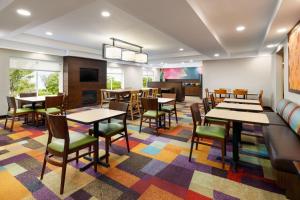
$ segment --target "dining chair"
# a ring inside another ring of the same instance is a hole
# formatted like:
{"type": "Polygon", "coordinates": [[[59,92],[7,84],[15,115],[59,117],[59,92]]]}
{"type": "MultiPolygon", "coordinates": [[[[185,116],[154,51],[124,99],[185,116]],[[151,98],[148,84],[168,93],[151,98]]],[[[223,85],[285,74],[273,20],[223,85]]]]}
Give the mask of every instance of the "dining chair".
{"type": "Polygon", "coordinates": [[[215,99],[215,102],[219,103],[223,101],[224,99],[224,98],[228,97],[228,94],[226,89],[216,89],[218,90],[214,90],[215,97],[214,101],[215,99]]]}
{"type": "MultiPolygon", "coordinates": [[[[205,117],[204,120],[204,125],[209,126],[212,124],[217,125],[224,126],[226,131],[226,137],[225,139],[227,140],[229,136],[230,125],[230,121],[227,120],[215,119],[205,117]]],[[[205,116],[211,109],[207,98],[203,98],[203,104],[205,116]]],[[[226,155],[226,152],[225,153],[226,155]]]]}
{"type": "Polygon", "coordinates": [[[215,98],[213,94],[210,94],[210,97],[212,108],[215,108],[216,106],[215,98]]]}
{"type": "Polygon", "coordinates": [[[111,97],[110,94],[110,92],[108,91],[105,90],[107,89],[101,89],[100,92],[101,96],[100,94],[101,98],[100,107],[102,107],[104,103],[110,103],[112,101],[116,101],[116,98],[115,97],[111,97]]]}
{"type": "Polygon", "coordinates": [[[144,122],[148,122],[151,129],[151,124],[156,124],[155,125],[156,127],[156,131],[157,135],[159,134],[158,131],[159,128],[162,121],[162,120],[164,121],[163,125],[165,126],[166,122],[165,124],[166,119],[165,117],[166,113],[164,111],[160,111],[159,109],[158,100],[157,98],[142,98],[142,112],[140,122],[140,127],[139,132],[141,132],[142,124],[144,122]],[[151,120],[154,119],[154,122],[152,123],[151,120]]]}
{"type": "Polygon", "coordinates": [[[260,92],[258,98],[259,101],[261,106],[263,107],[263,90],[260,90],[260,92]]]}
{"type": "Polygon", "coordinates": [[[130,94],[129,101],[129,105],[128,109],[131,115],[131,118],[133,121],[134,117],[133,119],[134,114],[136,114],[140,115],[140,106],[139,91],[137,90],[133,90],[135,91],[131,91],[130,94]]]}
{"type": "Polygon", "coordinates": [[[166,112],[167,114],[168,112],[169,122],[169,127],[171,127],[171,115],[175,115],[176,119],[176,123],[178,123],[177,113],[176,104],[176,93],[162,93],[162,98],[171,98],[175,100],[171,102],[163,105],[161,109],[161,110],[166,112]]]}
{"type": "Polygon", "coordinates": [[[189,162],[191,162],[192,154],[194,143],[196,143],[196,149],[198,149],[198,144],[200,144],[221,148],[222,156],[222,167],[224,170],[225,162],[226,142],[226,131],[224,127],[218,126],[208,126],[202,125],[201,114],[200,109],[198,103],[195,103],[190,106],[193,122],[193,133],[191,143],[190,153],[189,158],[189,162]],[[201,139],[205,139],[216,140],[220,142],[222,144],[219,146],[217,146],[212,143],[212,144],[207,143],[202,141],[201,139]]]}
{"type": "Polygon", "coordinates": [[[92,153],[94,154],[93,160],[94,164],[94,169],[97,173],[98,149],[98,138],[94,137],[87,134],[76,132],[69,133],[66,116],[58,115],[46,114],[47,121],[48,135],[48,139],[46,147],[42,169],[41,176],[41,181],[43,178],[47,162],[51,164],[62,168],[60,190],[60,194],[63,194],[64,190],[65,176],[66,175],[67,163],[76,160],[77,164],[79,158],[86,156],[92,153]],[[89,151],[80,155],[79,156],[79,151],[86,148],[89,148],[89,151]],[[71,153],[76,153],[75,157],[70,157],[69,159],[69,154],[73,154],[71,153]],[[54,159],[59,157],[63,160],[54,159]],[[90,147],[94,147],[92,152],[90,147]]]}
{"type": "MultiPolygon", "coordinates": [[[[127,150],[129,154],[130,151],[129,142],[128,136],[127,125],[126,121],[128,109],[128,104],[129,103],[113,101],[109,103],[109,109],[123,111],[125,112],[125,114],[114,118],[123,121],[120,123],[116,122],[112,122],[109,119],[107,123],[99,123],[99,131],[98,136],[101,137],[105,138],[105,154],[106,164],[109,164],[109,146],[114,142],[122,138],[125,138],[127,146],[127,150]],[[112,137],[117,136],[115,135],[119,135],[119,137],[115,138],[114,137],[112,141],[112,137]]],[[[95,135],[94,130],[90,128],[89,133],[91,135],[95,135]]]]}
{"type": "Polygon", "coordinates": [[[153,98],[157,98],[158,97],[159,89],[157,88],[153,88],[151,89],[151,93],[150,97],[153,98]]]}
{"type": "Polygon", "coordinates": [[[235,98],[240,99],[246,99],[247,98],[248,90],[244,89],[235,89],[234,91],[233,89],[233,94],[235,98]]]}
{"type": "Polygon", "coordinates": [[[148,98],[149,96],[149,89],[142,89],[142,98],[148,98]]]}
{"type": "Polygon", "coordinates": [[[208,88],[205,88],[205,97],[208,98],[209,98],[209,92],[208,88]]]}
{"type": "Polygon", "coordinates": [[[43,117],[42,118],[42,121],[43,119],[46,123],[46,114],[63,114],[63,100],[64,96],[60,95],[56,96],[46,96],[45,99],[45,108],[40,108],[35,110],[36,120],[38,126],[39,116],[43,117]]]}
{"type": "Polygon", "coordinates": [[[34,110],[30,108],[17,108],[17,106],[16,102],[15,97],[7,97],[8,109],[4,126],[4,129],[6,129],[8,118],[11,118],[12,120],[10,131],[13,131],[14,124],[16,116],[17,117],[24,116],[25,118],[25,123],[27,123],[28,119],[28,115],[31,114],[32,114],[32,118],[35,118],[33,117],[34,113],[34,110]]]}

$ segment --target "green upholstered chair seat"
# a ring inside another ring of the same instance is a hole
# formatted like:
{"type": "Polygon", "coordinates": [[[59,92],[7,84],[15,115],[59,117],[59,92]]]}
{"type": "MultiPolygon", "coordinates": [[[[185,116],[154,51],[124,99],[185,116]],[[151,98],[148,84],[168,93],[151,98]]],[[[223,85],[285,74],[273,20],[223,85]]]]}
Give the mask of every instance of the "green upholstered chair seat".
{"type": "Polygon", "coordinates": [[[115,134],[119,132],[124,129],[124,128],[123,124],[115,123],[100,123],[99,126],[99,130],[103,135],[108,136],[115,134]]]}
{"type": "Polygon", "coordinates": [[[54,108],[56,107],[52,108],[47,108],[47,111],[45,108],[37,109],[36,110],[37,113],[45,113],[49,114],[54,113],[59,113],[62,111],[58,108],[54,108]]]}
{"type": "Polygon", "coordinates": [[[146,117],[151,117],[155,118],[157,115],[158,113],[158,116],[164,115],[166,113],[162,111],[155,112],[157,111],[153,110],[149,110],[147,111],[142,115],[146,117]]]}
{"type": "Polygon", "coordinates": [[[171,111],[175,109],[174,105],[164,105],[166,106],[162,106],[162,110],[165,111],[171,111]]]}
{"type": "Polygon", "coordinates": [[[217,138],[224,139],[226,134],[225,128],[216,126],[197,126],[196,130],[196,134],[200,136],[200,137],[203,136],[213,137],[217,138]]]}
{"type": "MultiPolygon", "coordinates": [[[[20,114],[18,115],[22,114],[26,114],[35,111],[33,109],[29,108],[19,108],[16,110],[16,114],[20,114]]],[[[11,115],[15,113],[13,111],[9,111],[9,112],[7,113],[11,115]]]]}
{"type": "MultiPolygon", "coordinates": [[[[97,138],[94,137],[89,135],[76,132],[73,132],[69,134],[70,141],[69,146],[69,150],[75,149],[81,146],[97,141],[97,138]]],[[[64,150],[64,139],[62,139],[52,138],[52,142],[47,146],[51,149],[58,152],[63,152],[64,150]]]]}

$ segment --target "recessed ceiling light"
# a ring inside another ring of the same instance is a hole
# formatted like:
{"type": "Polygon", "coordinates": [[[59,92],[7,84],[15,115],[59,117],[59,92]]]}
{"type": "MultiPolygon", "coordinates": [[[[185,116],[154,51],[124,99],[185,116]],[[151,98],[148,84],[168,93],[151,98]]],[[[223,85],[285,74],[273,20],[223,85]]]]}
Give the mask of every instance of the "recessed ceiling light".
{"type": "Polygon", "coordinates": [[[193,61],[194,60],[190,60],[191,64],[193,61]]]}
{"type": "Polygon", "coordinates": [[[179,51],[184,51],[184,49],[182,48],[180,48],[179,51]]]}
{"type": "Polygon", "coordinates": [[[279,28],[281,29],[277,29],[277,33],[283,33],[287,32],[287,29],[285,28],[279,28]]]}
{"type": "Polygon", "coordinates": [[[26,16],[31,16],[31,12],[27,10],[23,9],[18,9],[17,12],[19,15],[26,16]]]}
{"type": "Polygon", "coordinates": [[[45,34],[49,36],[52,36],[54,34],[51,32],[47,31],[45,34]]]}
{"type": "Polygon", "coordinates": [[[221,55],[217,53],[214,54],[215,57],[219,57],[221,55]]]}
{"type": "Polygon", "coordinates": [[[159,64],[163,65],[165,63],[162,62],[159,64]]]}
{"type": "Polygon", "coordinates": [[[273,48],[277,46],[276,44],[271,44],[267,45],[267,48],[273,48]]]}
{"type": "Polygon", "coordinates": [[[245,30],[245,26],[237,26],[236,29],[236,31],[241,32],[245,30]]]}
{"type": "Polygon", "coordinates": [[[111,13],[110,15],[110,12],[106,11],[102,11],[101,14],[103,17],[110,17],[111,13]]]}
{"type": "Polygon", "coordinates": [[[181,64],[186,64],[183,62],[181,62],[181,64]]]}

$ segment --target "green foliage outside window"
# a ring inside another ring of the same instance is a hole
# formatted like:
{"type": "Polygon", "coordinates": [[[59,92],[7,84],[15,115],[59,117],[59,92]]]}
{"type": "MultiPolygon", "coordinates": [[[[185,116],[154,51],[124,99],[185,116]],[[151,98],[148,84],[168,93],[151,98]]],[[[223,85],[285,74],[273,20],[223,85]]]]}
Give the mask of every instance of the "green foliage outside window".
{"type": "Polygon", "coordinates": [[[41,77],[43,84],[44,82],[45,88],[46,89],[39,89],[38,94],[39,92],[39,96],[50,95],[57,94],[59,90],[58,86],[59,84],[59,78],[58,73],[52,73],[48,76],[45,75],[41,77]]]}
{"type": "Polygon", "coordinates": [[[35,84],[30,81],[34,76],[32,70],[27,70],[11,69],[10,72],[10,90],[12,95],[17,95],[21,93],[30,92],[34,92],[35,90],[35,84]]]}
{"type": "Polygon", "coordinates": [[[110,89],[120,89],[122,88],[122,84],[121,81],[117,80],[116,80],[112,77],[108,77],[107,80],[107,88],[110,89]]]}

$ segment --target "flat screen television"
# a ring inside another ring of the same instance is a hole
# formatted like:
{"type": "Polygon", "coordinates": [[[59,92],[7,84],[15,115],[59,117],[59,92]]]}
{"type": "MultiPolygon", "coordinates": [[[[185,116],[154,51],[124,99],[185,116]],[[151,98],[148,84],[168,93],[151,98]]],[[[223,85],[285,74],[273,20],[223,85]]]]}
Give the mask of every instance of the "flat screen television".
{"type": "Polygon", "coordinates": [[[99,71],[98,69],[86,68],[80,68],[80,82],[96,82],[98,81],[98,77],[99,71]]]}

